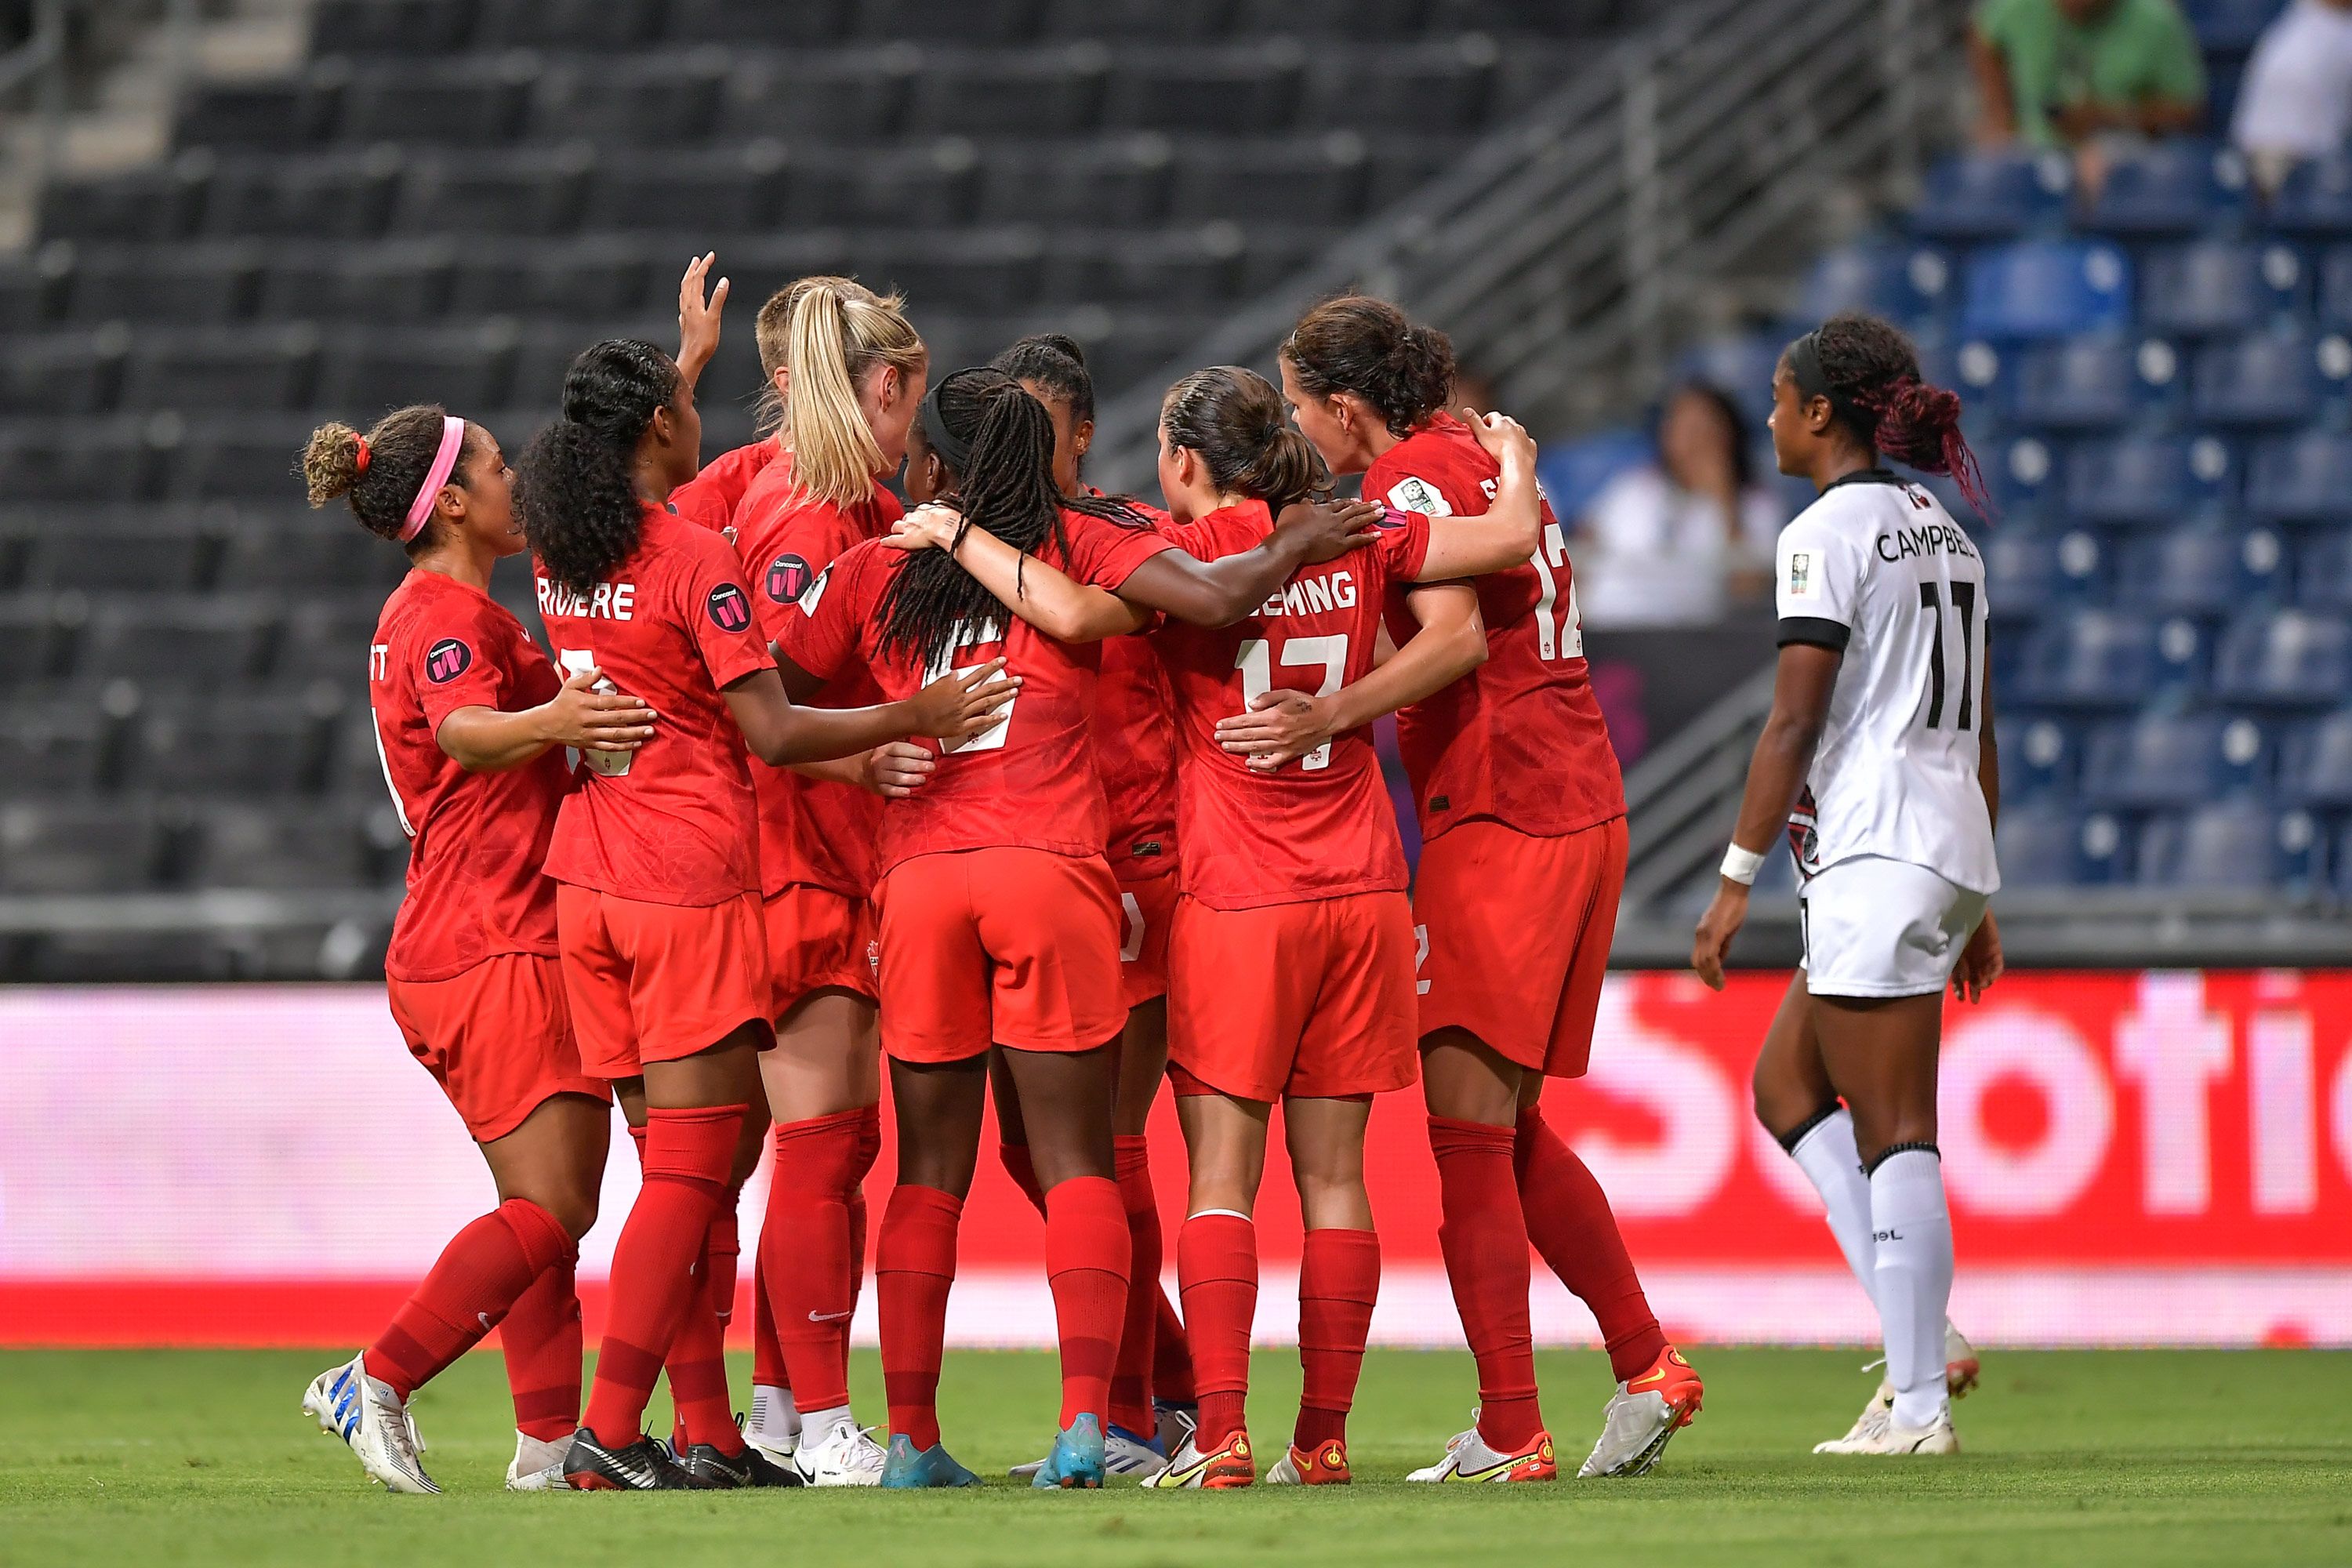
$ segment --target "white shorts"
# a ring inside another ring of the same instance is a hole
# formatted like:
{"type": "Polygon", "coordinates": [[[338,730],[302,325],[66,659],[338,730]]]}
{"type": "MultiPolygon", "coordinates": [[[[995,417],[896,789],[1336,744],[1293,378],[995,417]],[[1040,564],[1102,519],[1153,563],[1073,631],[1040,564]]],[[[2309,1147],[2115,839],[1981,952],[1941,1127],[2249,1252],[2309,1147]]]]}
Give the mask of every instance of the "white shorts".
{"type": "Polygon", "coordinates": [[[1838,862],[1813,876],[1800,894],[1806,982],[1810,995],[1894,997],[1937,994],[1948,982],[1967,942],[1984,915],[1987,896],[1961,888],[1931,869],[1904,861],[1865,855],[1838,862]]]}

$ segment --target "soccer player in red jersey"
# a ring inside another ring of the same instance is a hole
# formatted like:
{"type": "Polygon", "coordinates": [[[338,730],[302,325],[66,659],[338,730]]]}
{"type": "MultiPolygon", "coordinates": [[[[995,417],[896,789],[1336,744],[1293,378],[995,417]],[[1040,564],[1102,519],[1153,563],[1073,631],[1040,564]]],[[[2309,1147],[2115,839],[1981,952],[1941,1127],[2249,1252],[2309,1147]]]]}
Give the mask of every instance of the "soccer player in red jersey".
{"type": "Polygon", "coordinates": [[[1011,693],[990,668],[936,682],[901,702],[841,712],[795,708],[755,629],[749,592],[726,542],[668,513],[665,498],[695,470],[700,434],[691,390],[670,357],[647,343],[612,340],[583,352],[566,376],[562,418],[533,439],[521,466],[516,502],[537,561],[541,608],[563,668],[596,668],[644,698],[661,715],[657,742],[614,763],[593,753],[559,814],[545,867],[556,882],[560,956],[586,1069],[617,1084],[633,1125],[643,1125],[645,1184],[615,1247],[612,1313],[585,1417],[563,1464],[573,1488],[635,1489],[745,1484],[755,1469],[731,1424],[687,1413],[691,1445],[683,1468],[639,1429],[646,1401],[688,1305],[724,1197],[756,1156],[756,1053],[772,1043],[765,946],[757,894],[756,820],[744,748],[772,765],[856,754],[908,734],[974,734],[1011,693]]]}
{"type": "MultiPolygon", "coordinates": [[[[1493,570],[1533,550],[1538,520],[1530,442],[1506,421],[1488,432],[1509,453],[1495,517],[1470,523],[1392,513],[1369,548],[1292,574],[1236,621],[1191,616],[1120,587],[1117,596],[1076,589],[1066,576],[968,531],[947,542],[1006,605],[1058,636],[1077,639],[1139,630],[1150,607],[1172,611],[1178,620],[1153,633],[1170,673],[1178,721],[1181,892],[1170,946],[1170,1042],[1192,1173],[1178,1266],[1201,1410],[1198,1431],[1146,1485],[1170,1488],[1245,1487],[1256,1475],[1243,1417],[1257,1281],[1253,1211],[1273,1100],[1280,1098],[1307,1233],[1301,1271],[1302,1405],[1288,1451],[1268,1472],[1273,1483],[1336,1484],[1349,1479],[1344,1430],[1378,1286],[1379,1255],[1360,1167],[1370,1096],[1413,1080],[1412,941],[1402,854],[1367,733],[1351,731],[1285,770],[1265,770],[1224,749],[1218,726],[1271,688],[1276,668],[1318,668],[1326,691],[1369,672],[1391,587],[1493,570]]],[[[1185,378],[1163,403],[1160,480],[1173,520],[1166,534],[1218,566],[1263,548],[1276,508],[1328,489],[1328,474],[1302,437],[1284,427],[1276,390],[1255,374],[1225,366],[1185,378]]],[[[1477,658],[1475,595],[1453,586],[1428,594],[1427,628],[1396,655],[1423,694],[1453,679],[1477,658]]],[[[918,512],[909,532],[936,526],[918,512]]]]}
{"type": "Polygon", "coordinates": [[[513,616],[487,595],[494,562],[520,552],[504,456],[489,432],[429,405],[390,413],[365,436],[331,423],[311,436],[301,463],[313,507],[344,497],[362,526],[404,546],[413,567],[384,605],[368,654],[372,719],[387,784],[413,852],[385,963],[391,1010],[410,1050],[443,1087],[489,1163],[501,1205],[461,1231],[374,1344],[312,1382],[303,1407],[352,1446],[369,1475],[396,1492],[438,1492],[421,1465],[408,1397],[496,1326],[500,1327],[516,1411],[518,1448],[506,1482],[514,1490],[560,1487],[562,1447],[579,1419],[582,1339],[573,1276],[578,1240],[593,1221],[608,1135],[609,1091],[582,1069],[556,961],[554,889],[540,870],[564,785],[563,746],[597,746],[624,756],[650,734],[654,715],[634,698],[594,689],[602,676],[591,668],[562,682],[513,616]]]}
{"type": "MultiPolygon", "coordinates": [[[[752,764],[777,1048],[761,1060],[773,1123],[771,1185],[755,1272],[760,1301],[750,1440],[817,1485],[876,1485],[885,1455],[853,1417],[848,1396],[848,1335],[863,1273],[866,1218],[862,1184],[880,1146],[874,847],[882,803],[865,787],[862,758],[791,771],[752,764]]],[[[762,444],[774,453],[736,506],[730,527],[763,636],[779,636],[789,606],[844,550],[886,532],[901,510],[884,483],[904,462],[908,429],[925,388],[927,352],[898,304],[844,278],[810,277],[775,293],[760,310],[756,330],[774,433],[762,444]]],[[[814,706],[856,707],[880,700],[879,689],[860,666],[803,698],[814,706]]]]}
{"type": "MultiPolygon", "coordinates": [[[[1700,1406],[1701,1382],[1657,1326],[1599,1184],[1540,1116],[1544,1079],[1584,1072],[1626,860],[1624,806],[1617,763],[1586,671],[1574,585],[1559,524],[1546,505],[1539,548],[1477,584],[1491,657],[1467,679],[1398,713],[1399,739],[1424,839],[1413,903],[1425,957],[1420,968],[1423,1078],[1444,1208],[1441,1245],[1481,1378],[1480,1416],[1418,1480],[1547,1480],[1557,1473],[1536,1398],[1525,1237],[1597,1317],[1619,1384],[1584,1475],[1642,1474],[1700,1406]]],[[[1364,474],[1364,493],[1395,507],[1459,517],[1486,512],[1497,481],[1497,466],[1467,426],[1443,411],[1455,372],[1448,340],[1380,300],[1349,295],[1320,304],[1302,319],[1280,352],[1285,395],[1297,422],[1336,472],[1364,474]]]]}

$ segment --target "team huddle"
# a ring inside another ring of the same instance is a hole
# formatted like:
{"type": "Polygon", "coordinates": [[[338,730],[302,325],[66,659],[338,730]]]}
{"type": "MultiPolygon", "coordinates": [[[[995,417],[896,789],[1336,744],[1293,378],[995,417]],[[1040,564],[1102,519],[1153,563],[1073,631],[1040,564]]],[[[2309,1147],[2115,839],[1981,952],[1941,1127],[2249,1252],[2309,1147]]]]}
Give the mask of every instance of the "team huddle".
{"type": "MultiPolygon", "coordinates": [[[[1062,1388],[1034,1487],[1347,1485],[1347,1426],[1381,1275],[1362,1155],[1373,1097],[1421,1084],[1440,1183],[1442,1254],[1478,1374],[1476,1416],[1413,1481],[1525,1484],[1559,1474],[1533,1373],[1530,1249],[1592,1310],[1617,1383],[1581,1475],[1643,1475],[1702,1406],[1701,1379],[1661,1330],[1599,1183],[1541,1114],[1544,1081],[1585,1071],[1627,856],[1617,760],[1587,674],[1566,540],[1534,478],[1535,445],[1508,417],[1452,411],[1452,346],[1381,300],[1344,295],[1308,310],[1280,350],[1280,385],[1236,366],[1187,374],[1162,400],[1158,505],[1085,484],[1095,393],[1076,342],[1034,336],[970,369],[935,365],[901,303],[842,278],[801,279],[758,312],[766,437],[704,465],[695,397],[729,289],[702,257],[681,282],[680,353],[610,340],[573,360],[558,419],[509,464],[489,431],[432,405],[315,433],[302,461],[313,504],[338,498],[411,560],[368,652],[376,738],[412,858],[385,966],[392,1015],[483,1149],[501,1202],[461,1231],[376,1342],[313,1382],[302,1403],[388,1489],[431,1493],[409,1398],[497,1326],[515,1399],[514,1489],[979,1485],[950,1452],[936,1408],[961,1219],[993,1098],[1003,1164],[1043,1217],[1062,1388]],[[1255,1207],[1276,1101],[1300,1204],[1299,1412],[1279,1455],[1262,1467],[1244,1419],[1259,1273],[1255,1207]],[[607,1319],[584,1408],[575,1259],[594,1212],[617,1098],[644,1178],[614,1249],[607,1319]],[[742,1257],[738,1196],[766,1147],[772,1163],[751,1262],[753,1390],[739,1418],[723,1353],[742,1257]],[[1190,1166],[1171,1300],[1145,1129],[1163,1085],[1172,1092],[1190,1166]],[[847,1358],[870,1229],[887,1415],[881,1443],[851,1410],[847,1358]],[[1412,884],[1369,725],[1393,712],[1424,847],[1412,884]],[[487,592],[496,560],[529,550],[552,660],[487,592]],[[877,1222],[866,1208],[887,1068],[898,1167],[877,1222]],[[667,1437],[643,1431],[650,1393],[667,1376],[676,1415],[667,1437]]],[[[1888,1376],[1837,1452],[1943,1453],[1975,1359],[1945,1319],[1952,1258],[1932,1124],[1935,1040],[1947,983],[1973,996],[1998,976],[1981,564],[1932,498],[1879,468],[1878,455],[1971,477],[1953,397],[1921,384],[1909,346],[1882,322],[1843,317],[1792,346],[1776,378],[1775,447],[1824,492],[1782,541],[1781,689],[1694,963],[1717,982],[1763,840],[1804,820],[1809,957],[1759,1062],[1757,1110],[1822,1189],[1834,1231],[1887,1329],[1888,1376]],[[1958,543],[1881,561],[1869,530],[1934,523],[1958,543]],[[1933,717],[1901,689],[1933,657],[1933,717]]]]}

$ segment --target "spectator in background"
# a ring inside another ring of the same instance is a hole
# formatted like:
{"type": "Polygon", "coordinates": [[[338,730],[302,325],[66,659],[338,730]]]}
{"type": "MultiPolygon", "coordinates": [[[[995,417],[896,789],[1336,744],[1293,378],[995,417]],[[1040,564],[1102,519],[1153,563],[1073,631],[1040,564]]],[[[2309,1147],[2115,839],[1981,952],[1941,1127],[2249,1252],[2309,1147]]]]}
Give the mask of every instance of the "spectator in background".
{"type": "Polygon", "coordinates": [[[1579,609],[1586,625],[1599,628],[1706,625],[1718,621],[1738,602],[1758,597],[1769,586],[1770,560],[1786,510],[1755,475],[1748,421],[1734,400],[1715,387],[1692,382],[1673,392],[1660,415],[1657,462],[1620,473],[1595,496],[1580,523],[1574,555],[1579,609]]]}
{"type": "Polygon", "coordinates": [[[2262,186],[2273,190],[2294,163],[2342,149],[2352,133],[2352,0],[2296,0],[2261,35],[2245,70],[2235,115],[2231,139],[2245,153],[2262,186]]]}
{"type": "Polygon", "coordinates": [[[2014,142],[2074,150],[2083,184],[2095,190],[2120,143],[2196,132],[2204,121],[2207,89],[2202,60],[2193,32],[2174,0],[1980,0],[1969,32],[1969,49],[1980,100],[1979,139],[1996,147],[2014,142]]]}

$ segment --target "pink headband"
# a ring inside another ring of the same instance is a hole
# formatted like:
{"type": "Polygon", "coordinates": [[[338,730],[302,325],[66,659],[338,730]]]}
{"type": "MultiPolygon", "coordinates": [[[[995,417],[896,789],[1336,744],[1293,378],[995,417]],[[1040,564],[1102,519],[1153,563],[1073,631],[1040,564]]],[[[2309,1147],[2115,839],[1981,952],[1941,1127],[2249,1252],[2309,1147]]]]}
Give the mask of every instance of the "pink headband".
{"type": "Polygon", "coordinates": [[[405,523],[397,539],[403,543],[411,542],[420,533],[431,514],[440,490],[448,484],[462,447],[467,426],[465,419],[445,416],[443,435],[436,458],[407,512],[405,523]]]}

